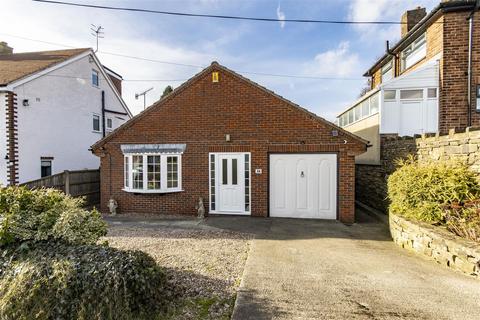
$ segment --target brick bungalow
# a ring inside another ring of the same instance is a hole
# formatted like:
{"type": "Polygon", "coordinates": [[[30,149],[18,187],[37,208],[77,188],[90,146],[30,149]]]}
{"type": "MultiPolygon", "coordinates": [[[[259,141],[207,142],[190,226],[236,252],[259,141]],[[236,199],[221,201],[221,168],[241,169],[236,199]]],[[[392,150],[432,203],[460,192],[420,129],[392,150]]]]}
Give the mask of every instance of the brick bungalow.
{"type": "Polygon", "coordinates": [[[129,213],[178,214],[195,215],[199,197],[203,198],[207,214],[239,214],[264,217],[285,217],[337,219],[345,223],[354,223],[355,156],[365,152],[367,142],[217,63],[212,64],[166,96],[92,146],[92,152],[101,158],[101,177],[102,211],[107,212],[108,199],[116,199],[120,212],[129,213]]]}

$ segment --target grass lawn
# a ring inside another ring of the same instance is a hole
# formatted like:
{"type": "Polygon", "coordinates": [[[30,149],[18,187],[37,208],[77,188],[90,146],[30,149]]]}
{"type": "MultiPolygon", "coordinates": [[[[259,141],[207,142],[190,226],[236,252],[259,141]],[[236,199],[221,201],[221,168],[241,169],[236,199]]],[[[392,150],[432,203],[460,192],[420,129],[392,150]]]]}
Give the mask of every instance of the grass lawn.
{"type": "Polygon", "coordinates": [[[159,316],[159,319],[230,319],[235,301],[236,291],[240,283],[248,251],[250,236],[245,234],[215,230],[185,229],[160,226],[150,226],[144,225],[134,226],[110,225],[108,234],[105,238],[112,247],[123,249],[132,249],[141,250],[149,254],[165,269],[168,282],[172,288],[173,301],[169,306],[168,314],[159,316]]]}

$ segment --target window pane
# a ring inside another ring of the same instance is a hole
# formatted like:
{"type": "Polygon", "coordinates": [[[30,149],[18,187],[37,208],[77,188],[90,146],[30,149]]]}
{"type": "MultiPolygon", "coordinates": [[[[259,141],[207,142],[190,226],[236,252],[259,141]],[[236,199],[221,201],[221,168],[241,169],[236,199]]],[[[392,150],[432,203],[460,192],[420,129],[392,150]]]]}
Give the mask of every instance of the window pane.
{"type": "Polygon", "coordinates": [[[107,121],[107,128],[112,128],[113,126],[113,122],[111,118],[108,118],[107,121]]]}
{"type": "Polygon", "coordinates": [[[395,100],[396,98],[396,90],[385,90],[384,92],[384,96],[385,100],[395,100]]]}
{"type": "Polygon", "coordinates": [[[368,116],[370,112],[369,108],[370,110],[369,100],[367,99],[361,103],[361,116],[362,118],[368,116]]]}
{"type": "Polygon", "coordinates": [[[376,93],[376,94],[370,97],[370,113],[368,114],[374,114],[378,112],[379,108],[379,93],[376,93]]]}
{"type": "Polygon", "coordinates": [[[139,155],[136,155],[132,156],[132,163],[133,169],[132,167],[133,179],[133,189],[143,189],[143,156],[139,155]]]}
{"type": "Polygon", "coordinates": [[[98,73],[96,70],[93,70],[92,73],[92,84],[96,86],[100,85],[99,84],[98,73]]]}
{"type": "Polygon", "coordinates": [[[353,109],[354,111],[354,121],[356,121],[360,119],[361,117],[361,106],[357,106],[353,109]]]}
{"type": "Polygon", "coordinates": [[[52,169],[51,164],[52,164],[51,160],[41,160],[41,177],[44,177],[49,176],[52,174],[51,169],[52,169]]]}
{"type": "Polygon", "coordinates": [[[124,158],[125,160],[125,168],[124,172],[125,182],[125,186],[126,188],[130,188],[130,181],[129,162],[129,158],[128,156],[124,158]]]}
{"type": "Polygon", "coordinates": [[[222,159],[222,184],[224,185],[228,184],[228,160],[226,159],[222,159]]]}
{"type": "Polygon", "coordinates": [[[237,179],[237,159],[232,159],[232,183],[233,185],[237,185],[238,184],[237,179]]]}
{"type": "Polygon", "coordinates": [[[178,186],[178,157],[176,156],[169,156],[171,157],[167,157],[167,188],[177,188],[178,186]]]}
{"type": "Polygon", "coordinates": [[[93,115],[93,130],[96,131],[100,131],[100,117],[97,115],[93,115]]]}
{"type": "Polygon", "coordinates": [[[400,93],[400,99],[423,99],[423,90],[421,89],[417,90],[401,90],[400,93]]]}
{"type": "Polygon", "coordinates": [[[435,88],[429,88],[428,91],[428,98],[436,98],[437,96],[437,89],[435,88]]]}
{"type": "Polygon", "coordinates": [[[354,121],[354,117],[353,110],[349,110],[348,113],[348,122],[351,123],[354,121]]]}
{"type": "Polygon", "coordinates": [[[147,159],[147,177],[148,181],[147,186],[148,189],[160,189],[161,187],[160,179],[161,163],[161,157],[159,156],[148,156],[147,159]]]}

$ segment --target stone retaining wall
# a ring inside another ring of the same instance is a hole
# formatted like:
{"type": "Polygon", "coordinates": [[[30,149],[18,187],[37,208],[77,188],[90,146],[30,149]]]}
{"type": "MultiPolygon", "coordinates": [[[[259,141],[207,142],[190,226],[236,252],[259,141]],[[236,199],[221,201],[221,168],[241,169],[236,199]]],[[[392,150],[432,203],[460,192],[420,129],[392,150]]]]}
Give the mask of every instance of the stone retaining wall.
{"type": "Polygon", "coordinates": [[[443,265],[453,269],[476,277],[480,280],[480,246],[478,243],[461,238],[456,236],[442,227],[433,226],[420,222],[413,222],[399,216],[390,213],[389,217],[390,233],[395,243],[404,248],[418,253],[443,265]]]}
{"type": "Polygon", "coordinates": [[[417,156],[419,162],[426,161],[445,160],[454,158],[466,161],[472,170],[480,174],[480,128],[467,128],[465,132],[456,132],[452,130],[446,135],[436,135],[432,136],[400,137],[397,135],[381,135],[380,158],[380,165],[374,165],[356,164],[356,200],[385,213],[388,211],[387,190],[387,180],[389,175],[394,172],[396,167],[395,163],[397,159],[404,159],[410,154],[417,156]]]}
{"type": "Polygon", "coordinates": [[[440,136],[438,135],[430,137],[423,136],[416,139],[416,143],[417,149],[416,153],[420,162],[432,160],[438,160],[459,159],[467,162],[472,170],[480,174],[480,130],[474,130],[471,128],[467,128],[466,132],[455,133],[452,129],[449,134],[440,136]]]}

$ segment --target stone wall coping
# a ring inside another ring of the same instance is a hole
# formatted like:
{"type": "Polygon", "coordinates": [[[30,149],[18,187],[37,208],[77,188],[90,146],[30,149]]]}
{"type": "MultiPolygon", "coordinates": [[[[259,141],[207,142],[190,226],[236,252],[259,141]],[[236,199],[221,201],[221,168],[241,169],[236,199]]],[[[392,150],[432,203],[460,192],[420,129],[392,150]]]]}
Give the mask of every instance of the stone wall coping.
{"type": "Polygon", "coordinates": [[[437,226],[433,225],[420,221],[414,221],[401,216],[390,213],[390,219],[394,219],[396,223],[408,225],[409,229],[414,230],[421,231],[429,236],[433,239],[446,241],[444,242],[449,246],[461,246],[465,247],[474,255],[480,257],[480,243],[477,243],[474,241],[460,237],[449,231],[443,226],[437,226]]]}

